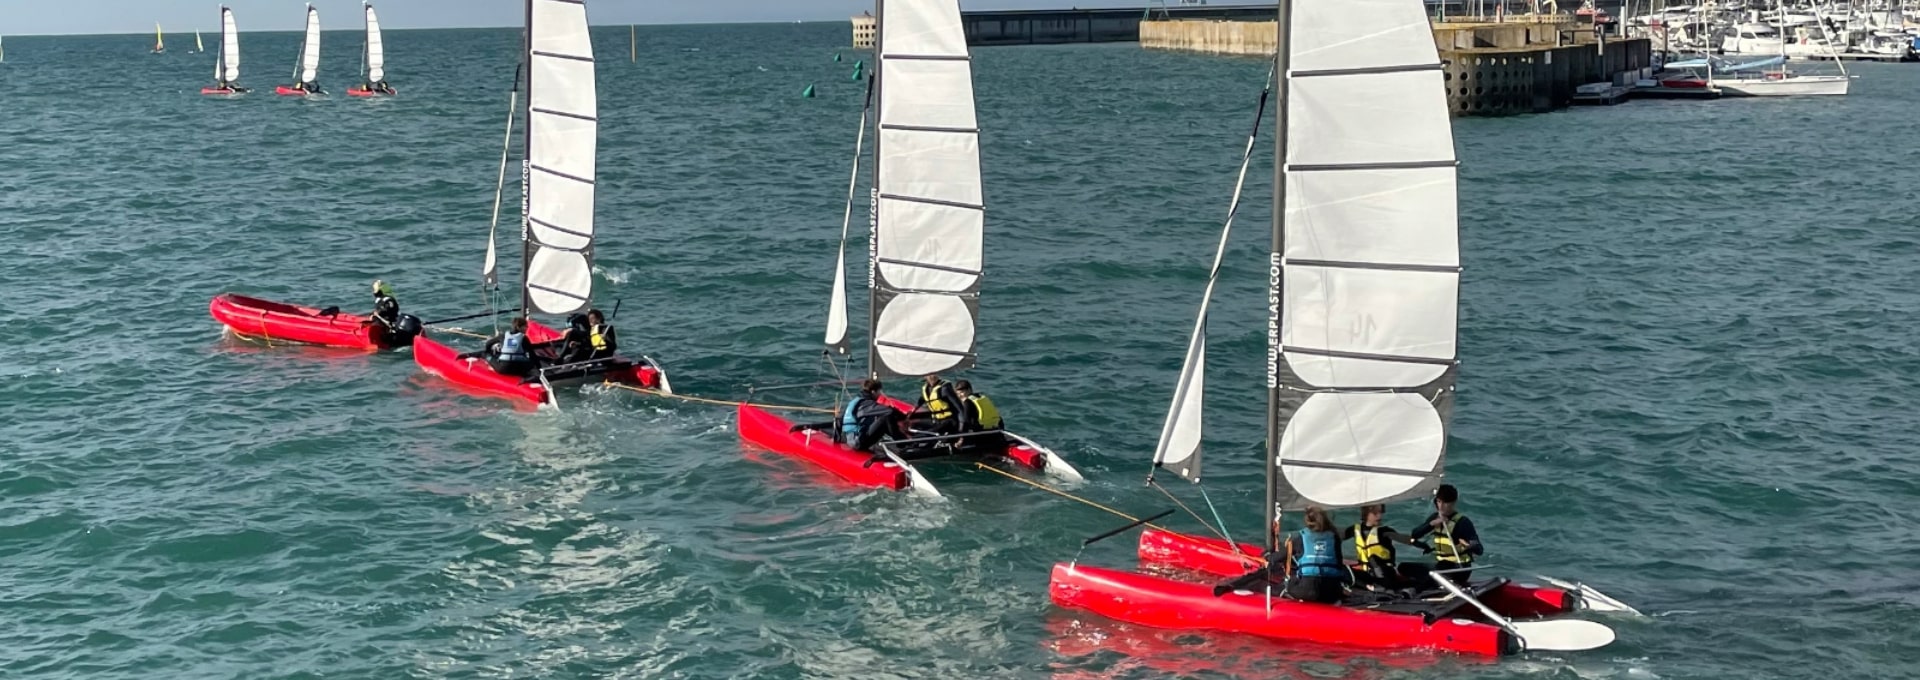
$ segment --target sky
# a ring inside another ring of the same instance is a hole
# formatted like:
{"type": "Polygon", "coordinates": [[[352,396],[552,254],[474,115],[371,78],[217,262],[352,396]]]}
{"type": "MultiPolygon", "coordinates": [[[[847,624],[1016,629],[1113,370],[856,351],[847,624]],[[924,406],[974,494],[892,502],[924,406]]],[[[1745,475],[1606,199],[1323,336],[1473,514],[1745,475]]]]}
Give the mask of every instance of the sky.
{"type": "MultiPolygon", "coordinates": [[[[142,33],[150,30],[157,21],[170,32],[213,31],[217,26],[219,0],[0,0],[0,36],[24,35],[142,33]]],[[[872,0],[587,0],[590,22],[597,25],[811,21],[841,20],[871,8],[872,0]]],[[[521,24],[525,4],[519,0],[375,0],[382,24],[387,29],[513,26],[521,24]]],[[[304,0],[226,0],[244,31],[298,30],[304,23],[304,0]]],[[[1158,0],[961,0],[962,11],[983,10],[1119,7],[1143,7],[1158,0]]],[[[328,28],[343,29],[359,26],[359,0],[313,0],[328,28]]],[[[1239,4],[1217,0],[1214,4],[1239,4]]]]}

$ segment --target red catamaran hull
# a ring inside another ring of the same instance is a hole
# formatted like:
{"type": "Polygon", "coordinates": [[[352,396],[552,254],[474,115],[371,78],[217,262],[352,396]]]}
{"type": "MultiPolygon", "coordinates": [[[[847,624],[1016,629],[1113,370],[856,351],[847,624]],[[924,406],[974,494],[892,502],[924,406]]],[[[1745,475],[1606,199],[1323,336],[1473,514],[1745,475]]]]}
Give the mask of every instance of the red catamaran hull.
{"type": "Polygon", "coordinates": [[[228,88],[223,88],[203,87],[200,92],[204,95],[231,95],[238,94],[238,91],[228,88]]]}
{"type": "MultiPolygon", "coordinates": [[[[523,378],[498,374],[482,359],[462,359],[454,349],[422,335],[414,340],[413,356],[417,364],[425,371],[481,394],[507,398],[536,405],[548,402],[547,390],[538,382],[523,382],[523,378]]],[[[622,367],[595,374],[606,381],[635,385],[649,389],[658,389],[660,382],[659,370],[654,366],[630,363],[622,367]]],[[[547,342],[561,337],[560,333],[537,322],[530,322],[527,334],[530,341],[536,343],[547,342]]]]}
{"type": "Polygon", "coordinates": [[[210,315],[238,335],[274,342],[298,343],[347,348],[372,350],[381,348],[366,317],[348,314],[321,316],[317,309],[227,293],[214,297],[209,306],[210,315]]]}
{"type": "Polygon", "coordinates": [[[275,93],[282,96],[308,96],[314,93],[301,89],[297,89],[284,86],[276,86],[275,93]]]}
{"type": "MultiPolygon", "coordinates": [[[[1254,569],[1261,551],[1255,545],[1240,543],[1237,552],[1229,549],[1226,541],[1217,538],[1194,536],[1148,528],[1140,537],[1137,549],[1141,565],[1188,570],[1222,578],[1238,577],[1254,569]]],[[[1574,594],[1560,588],[1508,582],[1480,596],[1481,601],[1502,616],[1515,619],[1532,619],[1568,613],[1578,608],[1580,602],[1574,594]]]]}
{"type": "MultiPolygon", "coordinates": [[[[897,490],[905,489],[910,483],[908,472],[891,462],[867,464],[873,457],[834,442],[828,433],[813,431],[791,432],[793,422],[747,403],[738,408],[738,430],[743,440],[760,448],[811,462],[854,484],[897,490]]],[[[1045,454],[1024,444],[1016,443],[1001,453],[1020,465],[1035,470],[1044,469],[1046,458],[1045,454]]],[[[882,397],[889,405],[903,412],[912,411],[912,406],[894,399],[882,397]]]]}
{"type": "Polygon", "coordinates": [[[386,92],[382,92],[357,88],[350,88],[346,91],[346,95],[358,97],[368,97],[391,96],[397,94],[397,90],[386,92]]]}
{"type": "Polygon", "coordinates": [[[1258,635],[1270,638],[1367,649],[1431,649],[1471,655],[1494,656],[1518,652],[1518,640],[1495,625],[1457,618],[1441,618],[1430,624],[1420,615],[1371,611],[1332,605],[1308,603],[1243,591],[1214,597],[1211,586],[1130,572],[1067,564],[1054,565],[1049,592],[1056,605],[1087,610],[1106,617],[1135,624],[1177,630],[1207,630],[1258,635]]]}

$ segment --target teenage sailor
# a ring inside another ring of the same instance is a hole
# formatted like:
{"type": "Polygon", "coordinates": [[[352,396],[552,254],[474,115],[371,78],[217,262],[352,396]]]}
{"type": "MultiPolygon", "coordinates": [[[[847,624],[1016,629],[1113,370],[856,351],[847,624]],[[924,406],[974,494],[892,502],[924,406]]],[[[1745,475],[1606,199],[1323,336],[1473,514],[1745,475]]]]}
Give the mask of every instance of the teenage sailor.
{"type": "Polygon", "coordinates": [[[482,350],[460,355],[460,358],[469,359],[484,355],[489,365],[496,373],[509,376],[526,376],[536,369],[537,365],[527,333],[527,320],[523,317],[517,317],[512,320],[509,330],[489,339],[482,350]]]}
{"type": "Polygon", "coordinates": [[[1341,536],[1343,541],[1350,541],[1355,555],[1354,579],[1356,583],[1374,589],[1394,590],[1403,587],[1404,582],[1396,566],[1396,553],[1393,543],[1418,545],[1409,538],[1383,523],[1385,507],[1382,503],[1361,507],[1362,521],[1346,528],[1341,536]]]}
{"type": "Polygon", "coordinates": [[[1425,522],[1411,533],[1411,539],[1426,552],[1433,554],[1435,562],[1431,565],[1415,564],[1400,565],[1402,574],[1423,587],[1429,582],[1428,572],[1438,570],[1461,570],[1447,573],[1449,579],[1461,585],[1467,584],[1470,572],[1464,570],[1472,565],[1474,557],[1483,554],[1483,546],[1471,520],[1457,511],[1458,490],[1450,484],[1443,484],[1435,490],[1434,499],[1435,512],[1429,515],[1425,522]],[[1421,541],[1430,536],[1430,541],[1421,541]]]}
{"type": "Polygon", "coordinates": [[[618,344],[614,329],[608,324],[600,311],[596,309],[589,309],[586,316],[588,337],[588,344],[591,349],[588,359],[601,359],[614,356],[618,349],[618,344]]]}
{"type": "Polygon", "coordinates": [[[1305,512],[1305,528],[1288,535],[1284,546],[1285,556],[1268,554],[1268,565],[1286,564],[1291,566],[1291,576],[1286,582],[1285,591],[1288,596],[1300,601],[1331,604],[1341,601],[1349,574],[1341,556],[1340,541],[1328,512],[1318,506],[1309,506],[1305,512]]]}
{"type": "Polygon", "coordinates": [[[960,419],[957,407],[960,401],[951,384],[943,380],[936,374],[928,374],[922,387],[920,397],[914,412],[914,416],[919,416],[915,424],[916,428],[936,435],[956,433],[960,431],[960,419]]]}
{"type": "Polygon", "coordinates": [[[969,380],[958,380],[952,386],[959,403],[960,432],[980,433],[964,439],[967,447],[1005,447],[1004,422],[996,406],[987,395],[974,392],[969,380]]]}
{"type": "Polygon", "coordinates": [[[897,435],[897,424],[902,413],[878,400],[882,393],[882,383],[875,378],[863,381],[860,393],[848,401],[837,413],[840,437],[840,441],[856,451],[868,452],[884,437],[897,435]]]}
{"type": "Polygon", "coordinates": [[[592,351],[588,341],[588,318],[584,315],[576,314],[569,317],[567,330],[558,338],[538,345],[536,349],[551,348],[556,365],[563,365],[587,360],[592,351]]]}
{"type": "Polygon", "coordinates": [[[400,320],[400,307],[390,285],[381,280],[374,280],[372,284],[373,310],[368,318],[370,323],[375,326],[376,339],[383,345],[392,345],[400,320]]]}

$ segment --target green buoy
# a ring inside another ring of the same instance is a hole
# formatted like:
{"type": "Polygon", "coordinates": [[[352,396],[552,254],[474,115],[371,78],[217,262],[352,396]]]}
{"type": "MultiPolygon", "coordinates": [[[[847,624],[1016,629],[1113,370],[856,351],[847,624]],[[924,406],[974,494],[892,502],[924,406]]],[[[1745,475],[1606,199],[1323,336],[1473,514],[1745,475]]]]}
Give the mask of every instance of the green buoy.
{"type": "Polygon", "coordinates": [[[842,56],[840,53],[836,53],[833,58],[834,62],[838,63],[842,61],[842,56]]]}
{"type": "Polygon", "coordinates": [[[810,84],[804,90],[802,94],[803,98],[815,98],[815,87],[810,84]]]}
{"type": "Polygon", "coordinates": [[[850,80],[859,81],[863,74],[864,61],[857,60],[854,65],[854,68],[850,76],[850,80]]]}

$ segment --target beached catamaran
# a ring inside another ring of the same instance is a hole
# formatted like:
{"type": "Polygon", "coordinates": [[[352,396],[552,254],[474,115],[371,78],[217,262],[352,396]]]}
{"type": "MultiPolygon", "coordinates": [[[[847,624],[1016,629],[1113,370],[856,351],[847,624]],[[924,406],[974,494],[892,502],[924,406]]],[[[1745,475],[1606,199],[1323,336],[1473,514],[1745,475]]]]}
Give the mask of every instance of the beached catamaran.
{"type": "MultiPolygon", "coordinates": [[[[584,3],[577,0],[528,0],[521,72],[526,73],[526,128],[523,135],[521,244],[523,256],[519,293],[521,313],[571,314],[588,308],[593,289],[597,131],[597,99],[595,65],[584,3]]],[[[634,361],[620,356],[541,368],[525,378],[500,374],[479,358],[464,358],[447,346],[423,335],[414,341],[414,357],[420,368],[477,393],[535,404],[555,404],[553,385],[564,381],[603,380],[671,392],[664,373],[649,356],[634,361]]],[[[484,286],[491,290],[497,286],[495,230],[490,228],[483,270],[484,286]]],[[[559,338],[561,333],[529,319],[528,340],[538,344],[559,338]]],[[[510,148],[519,92],[517,76],[507,126],[510,148]]],[[[503,184],[507,149],[503,149],[501,170],[503,184]]]]}
{"type": "MultiPolygon", "coordinates": [[[[876,67],[869,83],[868,104],[877,111],[870,219],[868,368],[874,377],[919,377],[972,366],[976,360],[976,328],[983,263],[984,209],[971,66],[956,0],[887,0],[877,3],[876,67]]],[[[793,423],[751,404],[738,407],[738,428],[744,441],[813,463],[859,485],[938,493],[907,459],[951,455],[951,437],[922,437],[910,454],[901,443],[884,444],[877,455],[858,452],[815,430],[791,431],[793,423]]],[[[827,317],[825,342],[829,350],[844,356],[849,348],[845,271],[847,242],[868,116],[863,110],[827,317]]],[[[1026,468],[1077,479],[1080,474],[1056,454],[1029,439],[1009,432],[1004,450],[988,452],[1026,468]]],[[[910,411],[911,405],[895,402],[894,407],[910,411]]]]}
{"type": "Polygon", "coordinates": [[[290,85],[282,85],[275,87],[276,94],[286,96],[304,96],[325,94],[316,81],[320,55],[320,22],[317,11],[312,5],[308,3],[306,13],[306,27],[300,51],[293,72],[294,83],[290,85]]]}
{"type": "MultiPolygon", "coordinates": [[[[1460,588],[1441,576],[1419,594],[1358,592],[1340,605],[1283,599],[1268,579],[1254,575],[1262,556],[1282,546],[1281,515],[1310,507],[1347,508],[1426,496],[1442,479],[1457,367],[1456,347],[1459,273],[1455,159],[1441,65],[1420,0],[1281,0],[1276,115],[1275,199],[1268,267],[1268,355],[1263,546],[1151,529],[1142,536],[1137,550],[1142,565],[1193,571],[1213,580],[1191,580],[1065,563],[1054,565],[1050,590],[1054,602],[1140,625],[1247,633],[1288,640],[1377,649],[1434,649],[1489,657],[1524,650],[1586,650],[1612,642],[1612,630],[1592,621],[1541,618],[1566,614],[1588,602],[1617,603],[1580,586],[1542,588],[1494,577],[1460,588]]],[[[1153,469],[1200,481],[1203,395],[1208,306],[1240,199],[1237,188],[1154,458],[1153,469]]],[[[1243,182],[1255,141],[1250,138],[1241,174],[1243,182]]]]}
{"type": "Polygon", "coordinates": [[[365,21],[365,39],[362,57],[362,82],[347,89],[348,96],[367,97],[393,95],[397,92],[384,81],[384,45],[377,16],[371,3],[364,3],[365,21]]]}
{"type": "Polygon", "coordinates": [[[232,95],[245,93],[249,90],[237,84],[240,73],[240,50],[235,19],[231,9],[221,5],[220,10],[222,30],[222,40],[214,71],[214,84],[203,88],[200,93],[207,95],[232,95]]]}

